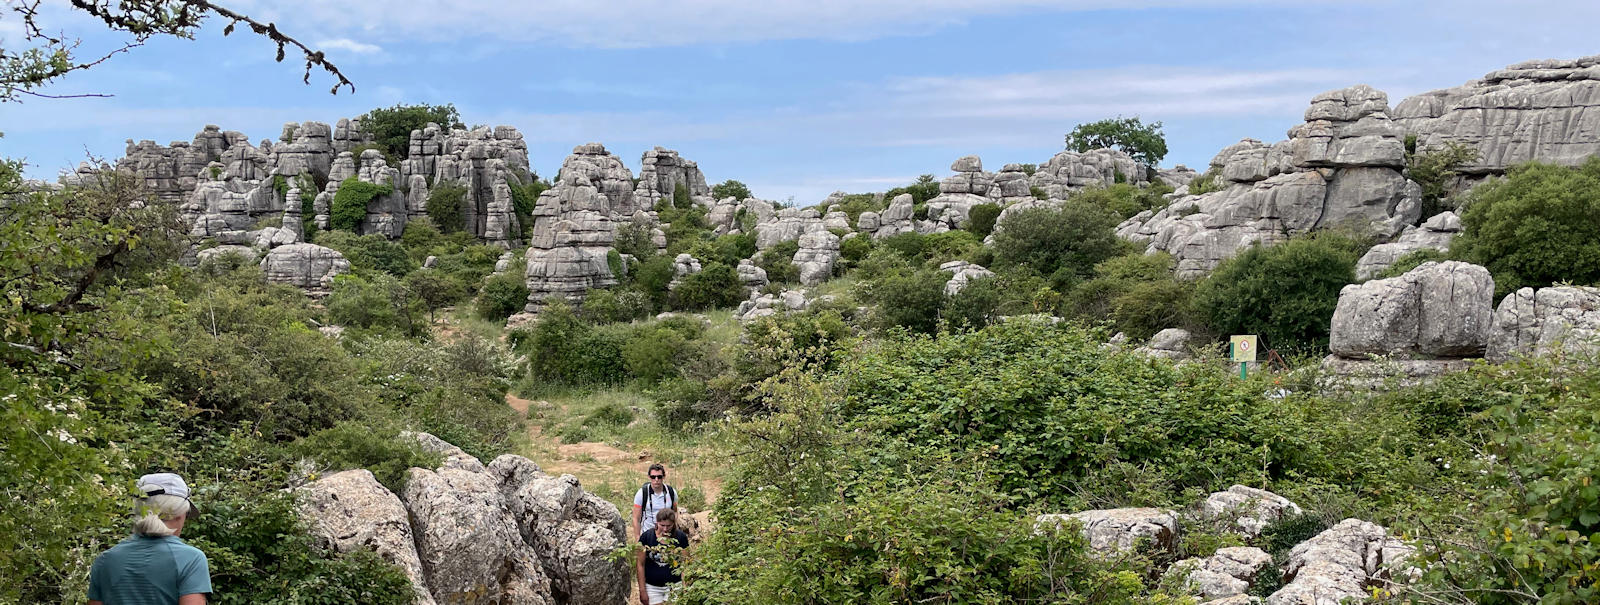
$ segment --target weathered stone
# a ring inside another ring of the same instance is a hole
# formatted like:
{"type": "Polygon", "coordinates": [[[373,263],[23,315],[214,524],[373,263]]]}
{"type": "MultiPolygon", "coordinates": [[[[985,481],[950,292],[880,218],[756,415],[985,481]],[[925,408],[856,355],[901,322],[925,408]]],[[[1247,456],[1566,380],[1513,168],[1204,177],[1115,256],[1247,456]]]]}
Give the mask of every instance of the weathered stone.
{"type": "Polygon", "coordinates": [[[1414,552],[1413,548],[1389,536],[1384,527],[1356,519],[1347,519],[1292,549],[1284,574],[1285,586],[1267,598],[1267,605],[1338,605],[1345,599],[1362,600],[1368,596],[1367,588],[1385,579],[1414,552]]]}
{"type": "Polygon", "coordinates": [[[1260,571],[1272,563],[1272,556],[1258,548],[1250,547],[1227,547],[1218,549],[1211,557],[1185,559],[1174,564],[1164,575],[1174,577],[1194,595],[1204,599],[1220,599],[1245,594],[1254,583],[1260,571]]]}
{"type": "Polygon", "coordinates": [[[503,455],[490,464],[488,470],[496,479],[525,542],[533,546],[550,580],[555,601],[567,605],[609,605],[623,602],[627,596],[632,566],[627,562],[610,559],[610,552],[625,544],[625,521],[612,504],[584,490],[573,475],[550,476],[544,473],[533,462],[519,456],[503,455]]]}
{"type": "Polygon", "coordinates": [[[1600,287],[1556,286],[1537,289],[1523,288],[1505,297],[1494,313],[1486,356],[1490,361],[1501,362],[1525,355],[1548,355],[1560,352],[1587,360],[1600,350],[1600,287]]]}
{"type": "Polygon", "coordinates": [[[504,498],[491,474],[456,468],[447,468],[436,471],[412,468],[402,496],[410,513],[419,556],[427,573],[430,591],[438,602],[478,605],[505,604],[553,605],[549,580],[533,549],[526,544],[504,498]]]}
{"type": "Polygon", "coordinates": [[[947,296],[954,296],[965,288],[967,284],[973,280],[992,277],[995,273],[981,266],[961,260],[953,260],[941,264],[938,270],[953,273],[952,278],[945,283],[944,291],[947,296]]]}
{"type": "Polygon", "coordinates": [[[1080,153],[1069,151],[1060,152],[1038,167],[1029,178],[1029,188],[1039,188],[1050,199],[1065,199],[1070,193],[1092,187],[1107,187],[1120,181],[1137,185],[1147,183],[1147,168],[1119,150],[1111,149],[1098,149],[1080,153]]]}
{"type": "Polygon", "coordinates": [[[695,162],[681,158],[677,151],[656,147],[643,153],[637,185],[634,190],[634,197],[641,208],[653,208],[661,199],[672,200],[676,189],[681,186],[694,202],[704,205],[711,204],[710,190],[703,175],[695,162]]]}
{"type": "Polygon", "coordinates": [[[783,242],[799,240],[804,234],[816,232],[826,232],[826,226],[820,214],[814,209],[785,208],[778,211],[772,219],[759,223],[755,229],[757,249],[765,250],[783,242]]]}
{"type": "Polygon", "coordinates": [[[1283,497],[1268,491],[1241,485],[1233,485],[1227,490],[1210,494],[1201,505],[1201,514],[1207,518],[1233,517],[1240,533],[1252,539],[1258,536],[1264,528],[1286,517],[1302,514],[1302,508],[1283,497]]]}
{"type": "Polygon", "coordinates": [[[259,256],[255,248],[241,245],[224,245],[199,251],[197,255],[197,262],[201,264],[209,262],[219,262],[224,256],[233,256],[238,258],[240,263],[249,264],[257,263],[259,256]]]}
{"type": "Polygon", "coordinates": [[[827,230],[807,232],[798,238],[799,248],[793,258],[792,263],[799,268],[799,278],[802,284],[812,286],[819,284],[831,277],[839,257],[840,238],[827,230]]]}
{"type": "Polygon", "coordinates": [[[1341,357],[1360,359],[1370,355],[1386,355],[1444,357],[1466,357],[1481,355],[1488,343],[1493,315],[1492,306],[1494,283],[1488,271],[1480,266],[1454,261],[1426,263],[1399,277],[1349,285],[1342,289],[1331,326],[1330,349],[1341,357]]]}
{"type": "Polygon", "coordinates": [[[462,449],[431,434],[424,432],[408,432],[401,433],[402,438],[413,440],[421,446],[424,450],[440,454],[445,458],[439,469],[457,469],[475,472],[482,472],[485,468],[481,461],[467,453],[462,449]]]}
{"type": "Polygon", "coordinates": [[[1083,533],[1089,540],[1091,549],[1103,553],[1125,551],[1133,548],[1142,540],[1147,540],[1160,548],[1170,548],[1175,546],[1178,533],[1178,517],[1174,511],[1154,508],[1122,508],[1120,509],[1094,510],[1070,514],[1044,514],[1037,517],[1035,523],[1036,527],[1051,525],[1058,527],[1063,523],[1070,520],[1081,524],[1083,533]]]}
{"type": "Polygon", "coordinates": [[[419,605],[430,605],[435,602],[428,590],[424,569],[417,553],[407,511],[400,499],[378,482],[370,472],[362,468],[335,473],[296,489],[300,516],[308,521],[312,532],[322,546],[338,553],[368,550],[403,570],[414,585],[419,605]]]}
{"type": "Polygon", "coordinates": [[[326,292],[331,289],[333,277],[350,271],[350,264],[340,253],[332,249],[312,244],[301,243],[282,246],[269,251],[259,265],[268,282],[286,284],[316,292],[326,292]]]}
{"type": "Polygon", "coordinates": [[[1139,347],[1135,351],[1145,356],[1177,360],[1190,359],[1194,354],[1191,347],[1192,336],[1189,331],[1179,328],[1166,328],[1154,335],[1145,346],[1139,347]]]}
{"type": "Polygon", "coordinates": [[[1369,279],[1381,273],[1399,259],[1413,252],[1424,249],[1447,251],[1454,238],[1462,229],[1460,218],[1453,212],[1446,211],[1428,219],[1419,227],[1407,227],[1395,241],[1376,245],[1363,255],[1357,264],[1356,273],[1358,279],[1369,279]]]}

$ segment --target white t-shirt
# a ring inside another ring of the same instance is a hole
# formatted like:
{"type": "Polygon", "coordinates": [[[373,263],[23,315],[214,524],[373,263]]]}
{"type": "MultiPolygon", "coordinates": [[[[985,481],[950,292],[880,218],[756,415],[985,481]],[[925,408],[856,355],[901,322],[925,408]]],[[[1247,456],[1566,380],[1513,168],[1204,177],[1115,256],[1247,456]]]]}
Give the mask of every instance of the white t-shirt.
{"type": "Polygon", "coordinates": [[[672,503],[667,487],[665,485],[660,493],[653,492],[648,487],[635,492],[634,505],[642,508],[642,513],[639,530],[641,534],[654,528],[657,514],[660,510],[670,508],[672,503]],[[648,503],[645,498],[645,492],[649,492],[648,503]]]}

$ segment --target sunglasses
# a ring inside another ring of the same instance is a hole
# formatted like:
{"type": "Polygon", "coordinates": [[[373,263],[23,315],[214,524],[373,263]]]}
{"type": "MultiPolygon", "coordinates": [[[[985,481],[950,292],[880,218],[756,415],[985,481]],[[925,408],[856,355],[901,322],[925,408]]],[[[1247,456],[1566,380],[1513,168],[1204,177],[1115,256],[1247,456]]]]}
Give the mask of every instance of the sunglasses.
{"type": "Polygon", "coordinates": [[[665,477],[665,475],[650,474],[648,478],[655,479],[661,479],[665,477]]]}

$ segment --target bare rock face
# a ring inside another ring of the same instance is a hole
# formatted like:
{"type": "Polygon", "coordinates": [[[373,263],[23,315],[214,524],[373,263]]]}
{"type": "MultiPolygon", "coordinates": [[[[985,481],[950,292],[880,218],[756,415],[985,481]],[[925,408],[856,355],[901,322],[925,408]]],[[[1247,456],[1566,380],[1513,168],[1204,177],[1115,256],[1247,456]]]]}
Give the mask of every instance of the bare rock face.
{"type": "Polygon", "coordinates": [[[368,470],[356,469],[333,474],[298,488],[298,508],[303,518],[309,520],[313,533],[323,547],[338,553],[368,550],[404,570],[416,589],[418,604],[429,605],[435,602],[428,590],[425,574],[417,552],[406,508],[397,497],[377,481],[368,470]]]}
{"type": "Polygon", "coordinates": [[[1235,484],[1227,490],[1210,494],[1200,507],[1201,514],[1207,518],[1234,517],[1236,526],[1243,535],[1254,539],[1268,526],[1287,517],[1302,514],[1302,509],[1290,500],[1268,491],[1235,484]]]}
{"type": "Polygon", "coordinates": [[[710,188],[696,163],[680,157],[677,151],[656,147],[643,153],[641,161],[642,166],[633,196],[641,208],[653,208],[657,202],[663,199],[672,200],[677,187],[682,186],[691,199],[702,205],[711,205],[710,188]]]}
{"type": "Polygon", "coordinates": [[[1575,165],[1600,151],[1600,55],[1568,60],[1538,60],[1515,64],[1458,87],[1433,91],[1407,98],[1397,105],[1392,114],[1403,131],[1416,134],[1418,149],[1437,148],[1451,142],[1465,143],[1478,151],[1478,159],[1461,170],[1468,175],[1501,174],[1510,166],[1531,161],[1575,165]]]}
{"type": "Polygon", "coordinates": [[[1449,261],[1426,263],[1399,277],[1346,286],[1341,292],[1332,322],[1330,348],[1336,356],[1360,360],[1369,355],[1392,355],[1404,357],[1474,357],[1482,354],[1488,343],[1493,315],[1492,306],[1494,282],[1486,268],[1466,263],[1449,261]]]}
{"type": "Polygon", "coordinates": [[[831,276],[840,256],[840,238],[832,233],[824,230],[812,230],[798,237],[799,249],[794,255],[792,263],[799,268],[799,277],[802,284],[812,286],[820,284],[831,276]]]}
{"type": "Polygon", "coordinates": [[[742,285],[754,291],[764,287],[769,283],[769,278],[765,270],[759,266],[755,265],[750,259],[742,259],[736,269],[737,274],[742,285]]]}
{"type": "Polygon", "coordinates": [[[1523,288],[1505,297],[1494,314],[1486,356],[1490,361],[1500,362],[1527,355],[1543,355],[1561,352],[1586,357],[1600,351],[1600,287],[1555,286],[1538,289],[1523,288]]]}
{"type": "Polygon", "coordinates": [[[1337,605],[1347,598],[1359,601],[1368,596],[1367,588],[1384,580],[1414,552],[1413,548],[1396,539],[1389,537],[1384,527],[1356,519],[1347,519],[1292,549],[1284,577],[1287,584],[1267,599],[1267,605],[1337,605]]]}
{"type": "Polygon", "coordinates": [[[519,528],[492,475],[449,467],[435,471],[413,468],[410,472],[403,496],[411,515],[419,555],[427,572],[430,591],[440,602],[490,605],[506,603],[537,605],[553,604],[549,580],[533,549],[524,542],[519,528]]]}
{"type": "Polygon", "coordinates": [[[1420,226],[1407,226],[1395,241],[1376,245],[1363,255],[1356,267],[1357,279],[1369,279],[1381,273],[1399,259],[1415,251],[1426,249],[1448,251],[1450,244],[1462,230],[1461,221],[1457,213],[1446,211],[1430,218],[1420,226]]]}
{"type": "Polygon", "coordinates": [[[959,293],[970,281],[994,276],[993,272],[981,266],[962,260],[953,260],[941,264],[939,269],[953,274],[952,278],[945,284],[944,291],[947,296],[953,296],[959,293]]]}
{"type": "Polygon", "coordinates": [[[891,200],[887,208],[882,213],[863,213],[858,222],[858,227],[864,232],[872,231],[874,239],[881,239],[902,233],[912,232],[916,231],[913,219],[914,211],[914,198],[909,194],[900,194],[891,200]],[[871,222],[876,225],[869,229],[868,214],[872,214],[871,222]]]}
{"type": "Polygon", "coordinates": [[[1135,352],[1151,357],[1177,360],[1190,359],[1194,354],[1192,347],[1192,335],[1186,330],[1179,328],[1166,328],[1152,336],[1146,345],[1136,349],[1135,352]]]}
{"type": "Polygon", "coordinates": [[[1092,187],[1107,187],[1120,181],[1138,185],[1147,182],[1147,171],[1145,166],[1135,161],[1124,152],[1113,149],[1098,149],[1081,153],[1066,151],[1059,152],[1044,164],[1040,165],[1029,179],[1029,187],[1036,187],[1044,191],[1050,199],[1065,199],[1072,192],[1092,187]]]}
{"type": "Polygon", "coordinates": [[[1036,518],[1035,526],[1057,525],[1069,520],[1081,522],[1083,534],[1089,539],[1091,549],[1103,553],[1111,553],[1133,549],[1140,540],[1147,539],[1160,548],[1170,548],[1176,544],[1178,533],[1178,514],[1170,510],[1150,508],[1123,508],[1121,509],[1093,510],[1070,514],[1044,514],[1036,518]]]}
{"type": "Polygon", "coordinates": [[[350,264],[340,253],[332,249],[312,244],[301,243],[281,246],[272,250],[262,259],[260,266],[268,282],[289,284],[316,293],[325,293],[331,290],[333,277],[350,271],[350,264]]]}
{"type": "Polygon", "coordinates": [[[486,240],[491,244],[509,248],[519,245],[522,237],[522,228],[514,211],[510,185],[522,185],[524,180],[531,177],[526,145],[522,134],[511,126],[483,127],[472,129],[449,129],[429,122],[424,128],[411,132],[407,159],[401,161],[398,168],[408,196],[407,206],[413,218],[426,214],[427,183],[456,183],[466,187],[462,210],[466,230],[486,240]]]}
{"type": "Polygon", "coordinates": [[[577,147],[585,154],[570,156],[556,186],[542,193],[532,215],[534,224],[526,257],[526,279],[530,294],[527,311],[537,313],[547,297],[554,296],[580,303],[588,290],[617,284],[606,259],[615,241],[614,215],[632,204],[631,176],[626,180],[630,188],[618,195],[625,195],[628,202],[619,208],[605,192],[606,188],[617,188],[612,168],[604,168],[594,162],[616,156],[602,155],[605,150],[596,143],[577,147]]]}
{"type": "Polygon", "coordinates": [[[756,245],[758,249],[765,250],[783,242],[799,240],[804,234],[815,232],[826,232],[826,225],[818,211],[810,208],[785,208],[777,211],[772,219],[761,222],[755,227],[756,245]]]}
{"type": "Polygon", "coordinates": [[[1166,576],[1179,578],[1192,594],[1203,599],[1221,599],[1244,595],[1255,582],[1260,570],[1272,563],[1272,556],[1258,548],[1250,547],[1227,547],[1219,549],[1211,557],[1186,559],[1176,563],[1166,572],[1166,576]]]}
{"type": "Polygon", "coordinates": [[[551,582],[555,602],[571,605],[607,605],[623,602],[627,596],[631,567],[625,562],[608,560],[609,553],[626,542],[624,521],[613,505],[582,489],[577,479],[571,475],[551,476],[540,471],[536,464],[520,456],[503,455],[488,466],[488,474],[495,477],[526,543],[533,546],[551,582]]]}
{"type": "Polygon", "coordinates": [[[1194,179],[1201,175],[1200,173],[1184,165],[1180,164],[1170,169],[1158,169],[1156,178],[1172,188],[1177,189],[1185,187],[1194,179]]]}

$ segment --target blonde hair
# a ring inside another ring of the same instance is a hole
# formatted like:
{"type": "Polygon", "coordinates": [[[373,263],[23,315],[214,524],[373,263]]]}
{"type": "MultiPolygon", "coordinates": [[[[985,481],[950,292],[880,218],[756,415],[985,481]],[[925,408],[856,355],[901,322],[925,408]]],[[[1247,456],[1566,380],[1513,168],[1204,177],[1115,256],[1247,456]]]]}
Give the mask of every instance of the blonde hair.
{"type": "Polygon", "coordinates": [[[162,494],[150,496],[135,503],[134,508],[135,521],[133,525],[133,531],[136,535],[148,537],[162,537],[176,535],[175,531],[166,525],[167,521],[184,517],[191,506],[187,499],[179,496],[162,494]]]}

